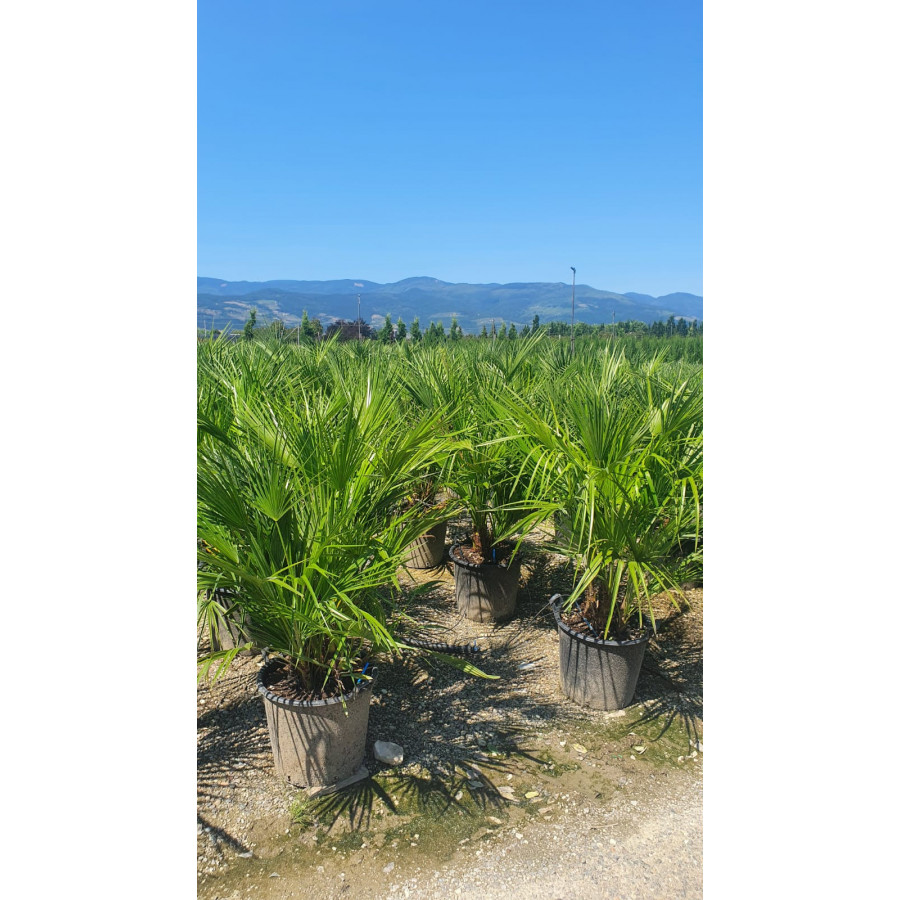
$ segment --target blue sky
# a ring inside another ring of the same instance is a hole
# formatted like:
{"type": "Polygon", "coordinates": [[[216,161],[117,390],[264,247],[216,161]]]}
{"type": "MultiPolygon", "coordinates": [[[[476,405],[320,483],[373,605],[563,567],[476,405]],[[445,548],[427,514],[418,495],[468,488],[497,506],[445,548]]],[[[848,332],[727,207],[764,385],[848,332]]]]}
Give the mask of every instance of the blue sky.
{"type": "Polygon", "coordinates": [[[328,2],[201,0],[198,5],[198,274],[235,280],[364,278],[384,282],[423,274],[454,282],[567,281],[576,265],[579,282],[619,292],[702,294],[702,4],[698,2],[484,2],[395,2],[391,0],[332,0],[328,2]]]}

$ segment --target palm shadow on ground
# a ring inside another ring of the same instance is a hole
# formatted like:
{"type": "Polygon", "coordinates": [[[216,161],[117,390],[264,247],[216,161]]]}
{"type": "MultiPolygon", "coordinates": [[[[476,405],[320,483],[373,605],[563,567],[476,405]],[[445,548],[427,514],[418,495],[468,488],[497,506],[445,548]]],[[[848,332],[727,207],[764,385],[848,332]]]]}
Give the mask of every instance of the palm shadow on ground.
{"type": "MultiPolygon", "coordinates": [[[[269,746],[265,730],[265,715],[263,707],[252,694],[246,694],[240,701],[227,706],[204,709],[198,716],[197,785],[198,801],[215,803],[226,798],[236,772],[253,777],[267,777],[272,767],[258,762],[269,746]]],[[[249,848],[224,829],[216,826],[199,812],[196,820],[209,836],[219,858],[224,859],[223,848],[227,847],[238,853],[247,853],[249,848]]],[[[228,680],[248,686],[255,681],[255,670],[253,676],[233,674],[223,676],[223,685],[228,680]]],[[[202,698],[209,700],[211,693],[208,686],[201,684],[199,688],[202,698]]]]}
{"type": "Polygon", "coordinates": [[[634,702],[642,704],[643,711],[636,724],[651,724],[660,730],[652,740],[660,740],[676,722],[686,734],[692,745],[696,746],[702,739],[703,701],[702,685],[703,670],[702,640],[683,614],[675,613],[657,624],[658,631],[645,656],[634,702]]]}

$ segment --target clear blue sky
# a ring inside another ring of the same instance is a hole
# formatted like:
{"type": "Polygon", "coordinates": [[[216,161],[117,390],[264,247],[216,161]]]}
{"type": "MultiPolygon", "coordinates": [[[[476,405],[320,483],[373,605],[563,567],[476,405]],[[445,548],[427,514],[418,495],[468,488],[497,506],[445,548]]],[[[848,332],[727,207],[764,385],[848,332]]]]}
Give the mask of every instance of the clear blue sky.
{"type": "Polygon", "coordinates": [[[198,0],[198,274],[234,280],[366,278],[383,283],[423,274],[454,282],[567,281],[575,265],[579,282],[618,292],[702,294],[702,4],[697,0],[560,2],[340,0],[198,0]]]}

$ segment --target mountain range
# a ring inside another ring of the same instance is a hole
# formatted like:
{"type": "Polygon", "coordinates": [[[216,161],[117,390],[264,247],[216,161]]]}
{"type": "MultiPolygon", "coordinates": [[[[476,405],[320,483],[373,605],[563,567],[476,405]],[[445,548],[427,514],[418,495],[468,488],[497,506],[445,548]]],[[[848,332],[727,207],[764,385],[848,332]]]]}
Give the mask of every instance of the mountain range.
{"type": "MultiPolygon", "coordinates": [[[[259,325],[280,318],[289,328],[297,325],[305,309],[310,318],[319,318],[325,326],[337,319],[356,320],[358,295],[361,318],[378,327],[389,313],[395,325],[399,317],[409,324],[417,315],[423,330],[432,321],[441,321],[447,329],[454,315],[466,333],[478,333],[483,325],[514,323],[519,327],[531,323],[535,314],[545,323],[553,320],[570,321],[572,309],[572,285],[564,283],[455,284],[428,277],[414,277],[387,284],[351,279],[322,281],[273,280],[264,282],[232,281],[198,276],[197,328],[241,326],[255,306],[259,325]]],[[[597,324],[630,319],[651,323],[671,316],[702,320],[702,297],[686,293],[673,293],[658,297],[636,293],[620,294],[575,284],[575,321],[597,324]]]]}

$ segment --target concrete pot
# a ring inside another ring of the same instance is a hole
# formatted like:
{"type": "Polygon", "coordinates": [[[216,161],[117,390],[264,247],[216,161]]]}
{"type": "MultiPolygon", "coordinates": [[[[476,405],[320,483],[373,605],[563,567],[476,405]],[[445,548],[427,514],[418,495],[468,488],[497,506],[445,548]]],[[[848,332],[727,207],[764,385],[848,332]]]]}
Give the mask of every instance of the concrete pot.
{"type": "Polygon", "coordinates": [[[470,620],[481,622],[502,621],[511,617],[515,611],[521,560],[518,554],[510,565],[487,563],[479,565],[472,564],[458,555],[459,543],[450,547],[450,557],[454,565],[455,596],[457,608],[470,620]]]}
{"type": "Polygon", "coordinates": [[[291,784],[298,787],[311,788],[334,785],[352,777],[360,768],[364,757],[371,695],[372,681],[361,683],[351,693],[326,700],[307,701],[289,700],[271,692],[265,685],[265,677],[278,662],[270,659],[257,674],[257,688],[263,697],[276,771],[291,784]]]}
{"type": "Polygon", "coordinates": [[[447,522],[445,521],[434,526],[431,531],[416,539],[410,546],[407,553],[406,564],[409,568],[422,569],[428,569],[437,567],[443,562],[447,528],[447,522]]]}
{"type": "Polygon", "coordinates": [[[559,633],[560,665],[560,685],[565,696],[581,705],[597,709],[612,710],[624,708],[632,702],[650,633],[649,628],[642,638],[627,642],[607,641],[574,633],[561,619],[561,597],[552,606],[559,633]]]}
{"type": "MultiPolygon", "coordinates": [[[[226,609],[226,614],[215,613],[215,628],[210,630],[210,643],[212,651],[230,650],[237,646],[245,644],[251,641],[248,630],[250,623],[249,619],[236,603],[233,592],[220,589],[217,593],[217,599],[226,609]]],[[[260,651],[255,648],[248,651],[240,651],[239,656],[258,655],[260,651]]]]}
{"type": "Polygon", "coordinates": [[[553,515],[554,529],[554,542],[561,547],[568,547],[572,540],[572,522],[570,517],[565,513],[558,511],[553,515]]]}

